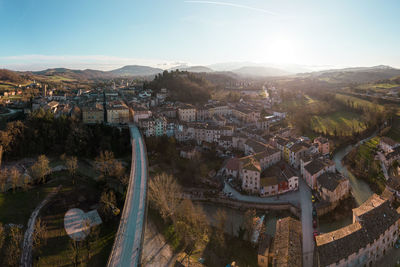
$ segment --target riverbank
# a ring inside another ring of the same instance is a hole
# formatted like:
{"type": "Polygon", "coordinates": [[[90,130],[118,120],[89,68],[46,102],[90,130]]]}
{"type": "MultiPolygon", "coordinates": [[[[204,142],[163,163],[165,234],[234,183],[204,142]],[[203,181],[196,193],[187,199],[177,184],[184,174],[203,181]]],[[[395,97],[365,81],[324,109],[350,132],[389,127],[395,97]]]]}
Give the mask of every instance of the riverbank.
{"type": "Polygon", "coordinates": [[[349,153],[343,158],[343,162],[350,172],[358,178],[366,182],[374,193],[381,194],[385,188],[386,182],[379,161],[375,159],[375,155],[378,148],[380,138],[376,136],[369,140],[351,149],[349,153]]]}

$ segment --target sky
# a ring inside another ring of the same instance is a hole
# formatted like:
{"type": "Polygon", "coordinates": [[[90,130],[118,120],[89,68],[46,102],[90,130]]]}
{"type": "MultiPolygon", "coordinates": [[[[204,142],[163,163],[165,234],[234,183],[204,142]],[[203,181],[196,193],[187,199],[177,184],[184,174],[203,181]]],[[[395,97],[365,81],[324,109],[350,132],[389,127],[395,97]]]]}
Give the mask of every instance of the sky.
{"type": "Polygon", "coordinates": [[[221,1],[183,0],[0,0],[0,68],[8,68],[18,70],[36,70],[50,67],[87,68],[107,70],[130,64],[147,65],[164,68],[185,63],[191,65],[206,65],[223,62],[252,62],[274,66],[290,65],[323,66],[331,67],[388,65],[400,68],[400,0],[338,0],[332,1],[310,0],[225,0],[221,1]]]}

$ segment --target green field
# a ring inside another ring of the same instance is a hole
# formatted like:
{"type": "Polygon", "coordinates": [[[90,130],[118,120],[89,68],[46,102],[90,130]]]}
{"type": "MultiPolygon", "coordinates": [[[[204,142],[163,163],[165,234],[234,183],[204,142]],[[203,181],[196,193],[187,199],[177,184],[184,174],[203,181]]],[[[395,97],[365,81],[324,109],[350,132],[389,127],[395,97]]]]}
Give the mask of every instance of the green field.
{"type": "Polygon", "coordinates": [[[358,108],[363,108],[367,107],[372,109],[376,108],[381,111],[385,110],[384,109],[384,106],[377,104],[373,103],[373,102],[356,97],[342,94],[337,94],[336,93],[335,98],[345,103],[349,100],[353,102],[355,107],[358,108]]]}
{"type": "Polygon", "coordinates": [[[313,131],[318,132],[325,132],[331,134],[329,135],[334,135],[335,128],[338,135],[349,136],[353,134],[351,133],[357,132],[361,132],[367,129],[361,121],[361,115],[355,113],[344,111],[339,111],[328,115],[320,116],[315,115],[311,119],[311,127],[313,131]]]}

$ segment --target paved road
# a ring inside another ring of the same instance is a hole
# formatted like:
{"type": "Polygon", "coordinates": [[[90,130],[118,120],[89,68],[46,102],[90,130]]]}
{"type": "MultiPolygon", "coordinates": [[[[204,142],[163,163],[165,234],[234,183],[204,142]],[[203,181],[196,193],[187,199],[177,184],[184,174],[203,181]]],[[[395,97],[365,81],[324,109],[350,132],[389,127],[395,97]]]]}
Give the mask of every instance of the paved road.
{"type": "Polygon", "coordinates": [[[299,179],[300,181],[300,190],[299,188],[300,194],[301,214],[302,230],[303,240],[302,244],[303,254],[303,267],[312,267],[313,265],[314,240],[313,238],[312,215],[311,189],[308,187],[303,179],[299,179]]]}
{"type": "Polygon", "coordinates": [[[32,266],[32,252],[33,238],[33,234],[35,230],[35,227],[36,219],[39,213],[43,206],[45,206],[50,200],[50,199],[58,193],[62,186],[60,185],[51,192],[35,209],[31,215],[30,220],[29,218],[27,229],[24,235],[23,247],[22,252],[21,258],[21,262],[20,266],[27,267],[32,266]]]}
{"type": "Polygon", "coordinates": [[[123,210],[118,231],[116,235],[112,251],[108,262],[108,266],[119,266],[123,267],[128,266],[136,266],[140,265],[140,261],[142,248],[143,233],[145,220],[147,184],[147,157],[142,137],[136,126],[129,125],[132,145],[132,157],[130,179],[126,196],[125,204],[123,210]]]}
{"type": "Polygon", "coordinates": [[[259,203],[290,203],[297,207],[301,206],[300,205],[299,201],[300,197],[300,193],[299,190],[293,192],[289,192],[281,195],[279,197],[275,196],[271,197],[262,197],[247,195],[242,195],[226,182],[225,181],[225,186],[223,191],[226,193],[232,193],[232,197],[239,200],[243,201],[259,203]]]}

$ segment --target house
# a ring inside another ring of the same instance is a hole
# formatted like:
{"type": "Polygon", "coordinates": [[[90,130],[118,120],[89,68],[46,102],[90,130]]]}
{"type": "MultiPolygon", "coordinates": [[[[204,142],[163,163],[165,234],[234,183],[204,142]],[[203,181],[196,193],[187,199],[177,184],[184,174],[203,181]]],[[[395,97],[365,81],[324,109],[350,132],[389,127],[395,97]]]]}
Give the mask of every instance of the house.
{"type": "Polygon", "coordinates": [[[222,169],[222,170],[225,175],[225,176],[230,177],[236,178],[238,177],[239,169],[239,159],[235,157],[233,158],[228,159],[225,165],[222,169]]]}
{"type": "Polygon", "coordinates": [[[380,139],[379,146],[385,153],[388,153],[393,152],[396,147],[400,146],[400,143],[398,143],[392,139],[388,137],[383,137],[380,139]]]}
{"type": "Polygon", "coordinates": [[[193,105],[187,104],[182,104],[178,109],[178,114],[179,120],[187,122],[192,122],[196,121],[196,109],[193,105]]]}
{"type": "Polygon", "coordinates": [[[392,162],[399,161],[400,159],[400,146],[398,146],[394,148],[393,151],[392,151],[387,154],[386,153],[385,164],[386,166],[390,166],[394,163],[392,162]]]}
{"type": "Polygon", "coordinates": [[[239,161],[239,178],[241,179],[242,183],[242,189],[245,191],[252,193],[258,193],[260,188],[260,178],[261,170],[260,163],[252,156],[246,156],[248,157],[240,158],[239,161]]]}
{"type": "Polygon", "coordinates": [[[263,171],[269,167],[279,162],[281,159],[280,151],[275,148],[272,147],[267,145],[267,146],[264,147],[264,150],[258,153],[254,154],[255,159],[257,159],[260,163],[261,170],[263,171]]]}
{"type": "Polygon", "coordinates": [[[272,251],[271,252],[272,244],[273,240],[271,236],[266,234],[261,234],[259,242],[258,251],[258,256],[257,254],[258,262],[258,266],[261,267],[269,267],[269,263],[272,262],[272,258],[270,255],[272,251]]]}
{"type": "Polygon", "coordinates": [[[318,148],[319,152],[323,155],[326,155],[330,153],[329,140],[327,138],[321,137],[319,137],[314,139],[314,144],[315,142],[318,146],[318,148]]]}
{"type": "Polygon", "coordinates": [[[135,123],[137,123],[142,119],[147,119],[151,117],[152,113],[148,108],[140,105],[133,105],[131,108],[131,110],[133,114],[133,119],[135,123]]]}
{"type": "Polygon", "coordinates": [[[309,150],[309,145],[305,143],[301,142],[302,143],[296,143],[292,145],[289,149],[289,163],[292,167],[296,168],[300,168],[300,158],[302,158],[309,150]]]}
{"type": "Polygon", "coordinates": [[[317,178],[321,175],[326,172],[335,172],[336,170],[334,162],[330,160],[314,159],[306,165],[304,167],[304,173],[303,177],[306,182],[310,188],[315,189],[317,188],[317,178]]]}
{"type": "Polygon", "coordinates": [[[130,118],[130,113],[129,109],[126,105],[126,104],[121,101],[114,101],[107,104],[106,109],[106,118],[108,123],[127,123],[130,121],[129,116],[130,118]]]}
{"type": "Polygon", "coordinates": [[[191,160],[199,157],[200,156],[200,152],[197,150],[195,146],[186,146],[180,150],[180,157],[191,160]]]}
{"type": "Polygon", "coordinates": [[[265,170],[262,174],[260,181],[261,184],[260,193],[261,196],[266,197],[284,193],[291,191],[297,190],[299,186],[298,178],[295,173],[285,162],[281,161],[281,162],[265,170]]]}
{"type": "Polygon", "coordinates": [[[104,112],[103,105],[99,103],[96,103],[92,105],[83,106],[82,109],[82,119],[83,123],[100,123],[104,122],[104,112]]]}
{"type": "Polygon", "coordinates": [[[317,187],[322,199],[332,204],[337,203],[348,196],[350,192],[349,180],[341,174],[337,172],[325,172],[317,178],[317,187]]]}
{"type": "Polygon", "coordinates": [[[229,149],[233,147],[233,145],[232,136],[221,136],[218,141],[218,145],[226,149],[229,149]]]}
{"type": "Polygon", "coordinates": [[[400,199],[400,176],[398,175],[396,176],[390,176],[386,183],[386,189],[387,189],[394,194],[394,196],[398,199],[400,199]]]}
{"type": "Polygon", "coordinates": [[[276,231],[273,243],[272,254],[272,267],[301,267],[303,259],[302,244],[302,227],[300,221],[290,217],[286,217],[277,221],[276,226],[276,231]]]}
{"type": "Polygon", "coordinates": [[[245,155],[249,155],[262,152],[263,151],[268,147],[268,145],[264,143],[262,143],[253,139],[248,139],[244,144],[244,149],[245,155]]]}
{"type": "Polygon", "coordinates": [[[316,237],[317,256],[317,266],[341,267],[350,266],[372,266],[391,250],[399,236],[399,223],[400,217],[399,210],[394,209],[388,200],[375,194],[357,208],[353,209],[353,220],[351,224],[337,230],[328,233],[322,234],[316,237]]]}

